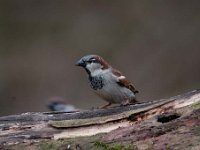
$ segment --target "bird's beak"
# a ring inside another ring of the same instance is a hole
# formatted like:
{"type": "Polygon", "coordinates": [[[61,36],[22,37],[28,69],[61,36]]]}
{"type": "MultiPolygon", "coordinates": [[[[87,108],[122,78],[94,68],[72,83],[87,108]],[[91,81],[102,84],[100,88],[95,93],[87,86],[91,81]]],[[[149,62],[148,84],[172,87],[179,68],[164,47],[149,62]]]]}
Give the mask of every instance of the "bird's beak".
{"type": "Polygon", "coordinates": [[[77,61],[75,65],[78,66],[85,67],[86,66],[86,62],[84,60],[80,59],[81,60],[77,61]]]}

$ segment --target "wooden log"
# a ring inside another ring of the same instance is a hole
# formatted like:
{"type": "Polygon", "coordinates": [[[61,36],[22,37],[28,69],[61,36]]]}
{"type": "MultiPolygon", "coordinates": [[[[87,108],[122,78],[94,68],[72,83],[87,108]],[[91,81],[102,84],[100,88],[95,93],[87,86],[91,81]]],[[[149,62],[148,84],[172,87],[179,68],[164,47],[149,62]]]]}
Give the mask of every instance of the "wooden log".
{"type": "MultiPolygon", "coordinates": [[[[0,145],[10,145],[22,143],[38,141],[46,139],[52,139],[56,140],[59,139],[74,138],[82,136],[91,136],[96,135],[102,133],[112,133],[112,131],[123,128],[131,127],[135,124],[139,124],[143,123],[148,120],[153,118],[157,121],[164,122],[171,119],[172,120],[180,117],[184,115],[184,113],[176,113],[183,108],[191,106],[200,103],[200,90],[195,90],[190,92],[180,95],[166,99],[157,100],[140,104],[133,105],[121,106],[105,109],[96,109],[77,112],[68,113],[62,112],[39,112],[35,113],[31,112],[15,115],[0,117],[0,145]],[[166,115],[164,114],[174,114],[172,115],[166,115]]],[[[109,139],[108,137],[104,139],[109,139]]],[[[187,113],[189,112],[187,109],[187,113]]]]}

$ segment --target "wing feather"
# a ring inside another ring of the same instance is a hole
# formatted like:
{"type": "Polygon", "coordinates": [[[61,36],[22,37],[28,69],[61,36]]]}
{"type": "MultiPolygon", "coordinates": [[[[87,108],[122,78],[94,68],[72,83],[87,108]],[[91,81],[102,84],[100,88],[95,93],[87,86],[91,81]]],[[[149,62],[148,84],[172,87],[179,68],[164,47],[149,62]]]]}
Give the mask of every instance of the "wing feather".
{"type": "Polygon", "coordinates": [[[139,93],[139,91],[137,91],[131,83],[131,82],[127,80],[125,76],[123,76],[121,72],[115,69],[113,69],[112,72],[116,77],[117,75],[118,81],[117,82],[120,86],[125,87],[131,90],[134,94],[139,93]]]}

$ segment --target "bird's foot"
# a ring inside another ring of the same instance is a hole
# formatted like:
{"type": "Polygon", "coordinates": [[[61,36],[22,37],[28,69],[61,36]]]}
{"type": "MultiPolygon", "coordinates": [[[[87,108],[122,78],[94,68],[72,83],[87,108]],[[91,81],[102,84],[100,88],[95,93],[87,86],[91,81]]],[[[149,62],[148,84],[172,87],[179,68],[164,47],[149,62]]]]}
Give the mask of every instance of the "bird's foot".
{"type": "Polygon", "coordinates": [[[130,101],[131,100],[126,100],[122,102],[120,106],[126,106],[132,104],[130,101]]]}
{"type": "Polygon", "coordinates": [[[105,105],[100,107],[100,109],[104,109],[113,104],[111,103],[109,103],[105,105]]]}

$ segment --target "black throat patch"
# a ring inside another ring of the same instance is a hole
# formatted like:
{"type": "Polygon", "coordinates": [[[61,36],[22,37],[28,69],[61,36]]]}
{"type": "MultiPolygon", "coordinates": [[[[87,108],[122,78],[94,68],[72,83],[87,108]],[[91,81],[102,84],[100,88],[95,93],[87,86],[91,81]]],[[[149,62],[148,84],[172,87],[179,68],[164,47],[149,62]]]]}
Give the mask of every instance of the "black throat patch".
{"type": "Polygon", "coordinates": [[[101,76],[93,77],[89,76],[90,84],[91,87],[95,90],[102,89],[103,85],[104,87],[103,78],[101,76]]]}

